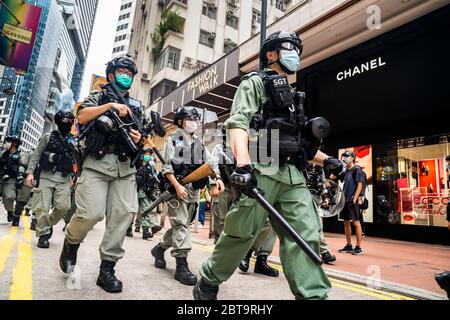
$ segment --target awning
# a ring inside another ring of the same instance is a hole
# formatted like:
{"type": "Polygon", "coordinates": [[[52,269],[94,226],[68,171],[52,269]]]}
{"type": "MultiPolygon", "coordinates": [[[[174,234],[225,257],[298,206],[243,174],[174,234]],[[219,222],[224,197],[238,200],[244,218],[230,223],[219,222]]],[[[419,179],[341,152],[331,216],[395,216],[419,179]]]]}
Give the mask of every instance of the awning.
{"type": "Polygon", "coordinates": [[[236,49],[207,68],[195,74],[186,80],[176,89],[153,105],[151,109],[159,112],[163,120],[170,121],[173,119],[175,110],[183,105],[188,105],[211,111],[217,113],[218,119],[220,121],[224,120],[229,113],[235,93],[240,83],[239,58],[239,48],[236,49]]]}

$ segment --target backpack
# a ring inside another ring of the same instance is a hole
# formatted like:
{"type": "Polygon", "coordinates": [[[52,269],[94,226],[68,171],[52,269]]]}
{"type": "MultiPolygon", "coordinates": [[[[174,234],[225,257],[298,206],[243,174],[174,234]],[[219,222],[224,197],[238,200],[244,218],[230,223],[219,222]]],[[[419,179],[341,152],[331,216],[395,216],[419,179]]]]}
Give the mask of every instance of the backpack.
{"type": "MultiPolygon", "coordinates": [[[[363,198],[364,198],[363,202],[360,206],[360,209],[363,210],[367,210],[369,206],[369,203],[367,197],[366,198],[365,193],[367,186],[367,176],[365,172],[358,166],[361,170],[363,174],[364,178],[363,187],[364,185],[363,194],[363,198]]],[[[353,167],[352,172],[352,177],[356,185],[357,185],[356,176],[356,172],[353,167]]]]}

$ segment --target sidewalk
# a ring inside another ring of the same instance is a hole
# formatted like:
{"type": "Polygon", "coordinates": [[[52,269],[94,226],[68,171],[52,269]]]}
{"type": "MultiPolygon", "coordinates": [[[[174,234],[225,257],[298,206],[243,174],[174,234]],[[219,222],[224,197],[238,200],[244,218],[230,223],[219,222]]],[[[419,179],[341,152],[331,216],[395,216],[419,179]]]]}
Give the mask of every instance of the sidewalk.
{"type": "MultiPolygon", "coordinates": [[[[431,294],[445,295],[444,291],[438,286],[434,279],[434,275],[441,272],[450,270],[450,247],[392,240],[388,239],[368,237],[364,238],[362,243],[363,255],[357,256],[337,252],[346,244],[345,235],[330,233],[325,235],[330,249],[337,259],[334,265],[325,265],[326,270],[331,276],[341,277],[364,283],[369,279],[380,279],[383,286],[387,286],[408,292],[413,292],[427,296],[427,291],[431,294]]],[[[194,241],[213,244],[213,240],[209,238],[209,220],[207,220],[204,228],[199,228],[197,233],[192,232],[194,241]]],[[[278,240],[270,260],[275,263],[279,263],[279,245],[278,240]]],[[[192,225],[191,230],[195,230],[192,225]]]]}

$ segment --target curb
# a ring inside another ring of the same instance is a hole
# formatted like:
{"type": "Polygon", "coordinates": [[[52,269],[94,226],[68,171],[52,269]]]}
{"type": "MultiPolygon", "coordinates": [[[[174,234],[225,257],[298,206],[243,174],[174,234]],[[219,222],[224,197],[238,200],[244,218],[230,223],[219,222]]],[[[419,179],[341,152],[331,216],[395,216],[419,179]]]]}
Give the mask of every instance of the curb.
{"type": "MultiPolygon", "coordinates": [[[[392,282],[380,280],[376,289],[381,289],[392,293],[396,293],[420,300],[448,300],[447,296],[426,290],[410,286],[392,282]]],[[[324,267],[324,269],[327,275],[332,278],[363,285],[369,287],[369,284],[373,283],[373,279],[362,275],[324,267]]],[[[212,243],[204,240],[192,239],[192,242],[204,246],[213,248],[212,243]]],[[[276,265],[281,266],[281,263],[279,257],[269,256],[268,261],[276,265]]]]}

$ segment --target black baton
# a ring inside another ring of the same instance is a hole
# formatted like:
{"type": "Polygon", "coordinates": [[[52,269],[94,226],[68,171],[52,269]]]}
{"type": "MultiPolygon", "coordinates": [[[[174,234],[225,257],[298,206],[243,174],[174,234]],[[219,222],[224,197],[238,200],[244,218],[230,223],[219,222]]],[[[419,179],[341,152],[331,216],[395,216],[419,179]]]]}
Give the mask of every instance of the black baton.
{"type": "Polygon", "coordinates": [[[260,190],[254,187],[251,191],[251,196],[255,198],[258,203],[268,212],[270,216],[276,220],[281,226],[283,229],[297,244],[307,255],[314,263],[318,265],[322,265],[323,263],[322,259],[296,231],[292,227],[276,209],[265,199],[260,190]]]}
{"type": "Polygon", "coordinates": [[[174,198],[174,194],[173,194],[168,191],[166,191],[162,193],[158,199],[156,199],[147,209],[146,208],[142,214],[143,219],[144,218],[151,212],[161,203],[166,202],[172,198],[173,196],[174,198]]]}

